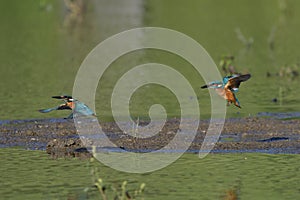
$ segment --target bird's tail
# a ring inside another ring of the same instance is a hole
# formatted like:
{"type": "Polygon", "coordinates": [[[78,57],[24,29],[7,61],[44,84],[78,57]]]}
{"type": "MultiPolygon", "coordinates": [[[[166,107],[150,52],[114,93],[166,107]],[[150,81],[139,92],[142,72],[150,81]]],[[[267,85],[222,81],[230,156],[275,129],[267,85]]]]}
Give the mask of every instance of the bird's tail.
{"type": "Polygon", "coordinates": [[[38,111],[42,113],[47,113],[52,111],[55,110],[56,110],[60,107],[52,107],[54,108],[42,109],[38,111]]]}
{"type": "Polygon", "coordinates": [[[201,86],[202,89],[207,88],[211,88],[215,89],[222,88],[223,87],[223,83],[219,81],[212,81],[214,82],[210,82],[209,84],[201,86]]]}

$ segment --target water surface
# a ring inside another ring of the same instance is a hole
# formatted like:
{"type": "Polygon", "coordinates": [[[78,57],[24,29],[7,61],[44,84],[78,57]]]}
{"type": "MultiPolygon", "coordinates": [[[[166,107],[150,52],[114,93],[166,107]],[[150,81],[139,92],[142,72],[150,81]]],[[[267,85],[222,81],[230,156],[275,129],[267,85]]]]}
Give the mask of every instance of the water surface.
{"type": "MultiPolygon", "coordinates": [[[[146,26],[155,26],[173,29],[188,35],[200,43],[218,64],[222,55],[235,55],[234,64],[240,73],[252,73],[252,78],[241,86],[238,96],[243,108],[228,107],[227,117],[238,117],[254,115],[260,112],[300,112],[299,76],[291,76],[286,69],[299,70],[299,62],[300,2],[296,0],[239,0],[191,0],[184,2],[177,0],[132,0],[128,1],[96,0],[88,0],[75,18],[61,0],[25,0],[0,1],[0,57],[1,103],[0,120],[36,119],[64,117],[68,115],[68,111],[41,114],[37,110],[57,105],[61,103],[49,97],[53,95],[71,94],[76,73],[87,54],[98,44],[109,36],[131,28],[146,26]]],[[[127,179],[131,193],[142,182],[146,183],[145,199],[220,199],[227,189],[238,188],[239,199],[299,199],[299,155],[281,154],[277,155],[261,154],[250,154],[244,153],[210,155],[201,161],[197,155],[187,154],[167,168],[149,174],[127,174],[118,172],[99,164],[100,175],[107,184],[118,186],[127,179]]],[[[51,160],[44,151],[30,151],[8,148],[0,148],[1,163],[0,168],[0,196],[4,199],[87,199],[84,189],[93,185],[91,173],[87,161],[68,159],[51,160]]],[[[198,96],[202,116],[207,118],[210,114],[210,102],[208,92],[200,89],[204,81],[186,61],[166,52],[150,50],[138,52],[133,52],[116,60],[100,81],[96,96],[96,112],[101,120],[111,120],[110,99],[114,84],[122,74],[138,64],[149,62],[163,63],[173,67],[188,78],[198,96]]],[[[164,88],[155,86],[143,87],[132,96],[131,111],[134,117],[147,118],[149,107],[155,103],[162,103],[168,111],[169,116],[180,116],[180,109],[174,95],[164,88]]],[[[95,190],[88,195],[91,200],[99,198],[95,190]]]]}
{"type": "MultiPolygon", "coordinates": [[[[146,187],[144,195],[144,199],[221,199],[228,190],[235,189],[240,199],[256,199],[260,200],[271,199],[275,200],[288,199],[299,199],[300,195],[299,190],[299,164],[299,155],[278,155],[256,154],[211,154],[200,160],[197,154],[186,154],[171,165],[165,168],[155,172],[143,174],[136,174],[122,173],[98,163],[92,165],[99,170],[99,176],[103,179],[104,183],[107,187],[107,193],[110,198],[113,193],[110,187],[114,185],[117,189],[124,180],[128,181],[128,189],[131,194],[138,188],[141,183],[146,183],[146,187]]],[[[1,187],[0,194],[3,199],[65,199],[73,197],[75,199],[100,199],[99,195],[96,190],[92,188],[93,183],[91,173],[91,163],[85,160],[63,159],[56,160],[50,159],[44,152],[36,151],[28,151],[17,149],[9,149],[0,149],[0,154],[2,162],[0,166],[1,178],[0,185],[1,187]],[[90,188],[88,193],[84,192],[85,188],[90,188]]]]}
{"type": "MultiPolygon", "coordinates": [[[[286,112],[299,111],[299,76],[291,77],[291,74],[275,75],[287,69],[300,70],[298,53],[299,41],[298,34],[300,21],[298,1],[292,0],[239,1],[231,0],[225,2],[205,0],[192,0],[183,4],[178,0],[170,2],[158,0],[148,1],[141,1],[131,0],[125,3],[117,1],[93,0],[85,1],[83,8],[76,19],[62,1],[30,0],[25,3],[15,0],[1,2],[1,19],[2,30],[0,34],[1,52],[0,78],[2,84],[0,102],[3,107],[0,112],[0,119],[17,119],[61,117],[67,114],[63,112],[55,112],[44,115],[36,111],[42,108],[56,105],[60,102],[50,98],[52,95],[65,94],[71,94],[76,73],[87,54],[100,42],[112,35],[131,28],[146,26],[155,26],[173,29],[181,32],[193,38],[201,44],[218,64],[222,55],[235,55],[234,66],[242,73],[252,73],[252,78],[247,82],[242,84],[238,96],[243,109],[238,109],[232,106],[227,109],[228,117],[237,117],[253,115],[259,112],[286,112]],[[254,42],[250,45],[246,44],[248,40],[254,42]],[[267,72],[272,77],[266,77],[267,72]]],[[[120,76],[137,64],[149,62],[156,62],[166,64],[175,68],[190,81],[198,97],[202,116],[206,118],[210,116],[210,102],[208,92],[200,89],[203,80],[186,61],[175,55],[164,52],[152,50],[131,53],[121,57],[114,62],[99,83],[96,98],[96,111],[99,117],[104,120],[111,120],[110,101],[111,93],[114,85],[120,76]]],[[[167,109],[169,116],[180,116],[180,109],[173,94],[164,88],[153,86],[140,88],[132,97],[131,114],[135,117],[147,117],[149,108],[153,103],[161,103],[167,109]]]]}

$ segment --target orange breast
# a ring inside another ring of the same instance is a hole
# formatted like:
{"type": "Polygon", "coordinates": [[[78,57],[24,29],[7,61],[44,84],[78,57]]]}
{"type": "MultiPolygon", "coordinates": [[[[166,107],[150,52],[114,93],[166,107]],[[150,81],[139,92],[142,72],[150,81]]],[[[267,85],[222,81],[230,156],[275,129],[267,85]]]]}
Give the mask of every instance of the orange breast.
{"type": "Polygon", "coordinates": [[[73,110],[75,107],[75,103],[73,102],[67,102],[67,105],[73,110]]]}
{"type": "Polygon", "coordinates": [[[226,89],[225,88],[226,99],[231,102],[236,102],[235,98],[233,94],[230,90],[226,89]]]}

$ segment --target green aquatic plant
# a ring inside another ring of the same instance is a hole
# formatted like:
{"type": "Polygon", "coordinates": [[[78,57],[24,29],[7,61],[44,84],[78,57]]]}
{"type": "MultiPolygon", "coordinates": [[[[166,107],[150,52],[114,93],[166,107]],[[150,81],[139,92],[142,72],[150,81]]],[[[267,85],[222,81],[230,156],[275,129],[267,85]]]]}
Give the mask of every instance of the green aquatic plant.
{"type": "Polygon", "coordinates": [[[240,198],[240,193],[241,187],[242,185],[240,180],[237,181],[235,186],[228,188],[230,189],[225,190],[224,194],[221,199],[226,200],[239,200],[240,198]]]}
{"type": "MultiPolygon", "coordinates": [[[[93,183],[93,188],[97,188],[97,190],[101,196],[102,200],[107,200],[111,199],[108,197],[110,197],[115,200],[135,200],[139,199],[143,200],[144,199],[143,195],[146,184],[142,183],[137,189],[130,193],[128,189],[127,188],[127,181],[123,181],[123,182],[120,187],[116,187],[112,185],[106,184],[100,176],[99,171],[100,171],[95,160],[96,152],[96,148],[94,145],[92,148],[92,152],[93,156],[94,157],[90,158],[89,165],[93,183]]],[[[87,194],[92,188],[92,187],[88,187],[84,190],[87,194]]]]}
{"type": "Polygon", "coordinates": [[[119,192],[117,188],[113,187],[112,188],[112,189],[116,195],[115,195],[114,199],[119,200],[127,200],[140,199],[144,199],[143,196],[144,189],[145,187],[145,183],[142,183],[139,188],[135,190],[133,194],[130,194],[128,190],[127,189],[127,181],[124,181],[121,186],[121,190],[119,192]]]}
{"type": "Polygon", "coordinates": [[[238,200],[238,196],[236,190],[234,189],[230,189],[226,191],[224,196],[224,200],[238,200]]]}

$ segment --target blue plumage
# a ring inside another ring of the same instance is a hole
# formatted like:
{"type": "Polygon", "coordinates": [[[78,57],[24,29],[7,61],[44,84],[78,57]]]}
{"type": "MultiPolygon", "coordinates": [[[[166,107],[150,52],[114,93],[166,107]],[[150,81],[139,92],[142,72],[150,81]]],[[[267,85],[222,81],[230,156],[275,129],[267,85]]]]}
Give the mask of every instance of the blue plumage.
{"type": "Polygon", "coordinates": [[[88,116],[89,115],[94,115],[94,112],[85,104],[84,103],[77,100],[74,101],[75,105],[75,108],[73,110],[74,113],[76,113],[88,116]]]}
{"type": "Polygon", "coordinates": [[[248,80],[251,76],[250,74],[240,75],[232,74],[234,75],[226,76],[224,77],[222,81],[213,81],[208,84],[201,87],[202,88],[211,88],[215,89],[217,93],[225,99],[227,100],[229,106],[230,103],[234,103],[234,105],[240,108],[241,108],[240,103],[235,94],[239,89],[240,83],[248,80]]]}
{"type": "Polygon", "coordinates": [[[58,106],[51,108],[38,110],[42,113],[47,113],[52,111],[55,110],[63,110],[67,109],[72,110],[72,113],[66,118],[68,119],[72,119],[74,114],[78,115],[87,116],[91,116],[96,114],[87,106],[87,105],[80,101],[72,98],[71,96],[54,96],[51,98],[62,99],[65,103],[58,106]]]}

